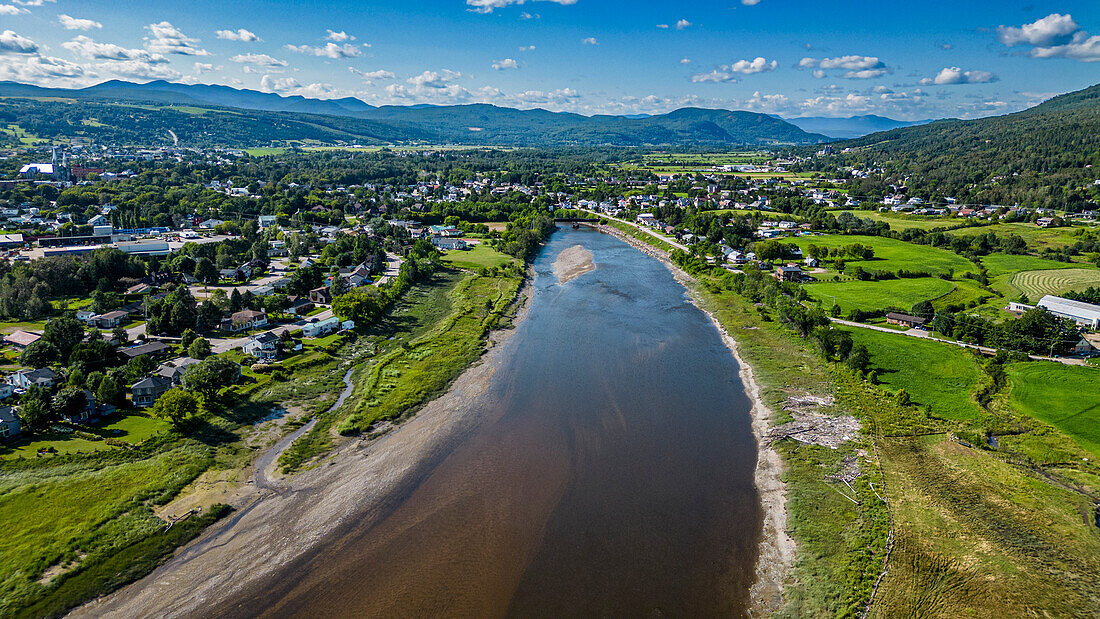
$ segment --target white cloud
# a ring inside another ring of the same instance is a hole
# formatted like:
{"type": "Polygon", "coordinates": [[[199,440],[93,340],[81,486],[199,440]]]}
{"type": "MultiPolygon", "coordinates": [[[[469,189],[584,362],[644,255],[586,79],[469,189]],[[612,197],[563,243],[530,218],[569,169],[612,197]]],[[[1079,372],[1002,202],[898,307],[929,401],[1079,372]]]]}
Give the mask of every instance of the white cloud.
{"type": "Polygon", "coordinates": [[[282,93],[300,86],[299,82],[292,77],[280,78],[273,78],[269,75],[265,75],[261,78],[260,87],[262,91],[269,92],[282,93]]]}
{"type": "Polygon", "coordinates": [[[683,30],[693,25],[692,22],[685,19],[679,19],[675,25],[676,30],[683,30]]]}
{"type": "Polygon", "coordinates": [[[62,27],[68,30],[81,30],[86,31],[94,29],[102,28],[102,23],[89,19],[75,18],[65,14],[59,14],[58,21],[62,27]]]}
{"type": "Polygon", "coordinates": [[[199,41],[185,35],[168,21],[164,21],[146,26],[152,36],[146,39],[146,49],[156,53],[198,56],[208,56],[209,52],[196,46],[199,41]]]}
{"type": "Polygon", "coordinates": [[[680,59],[680,64],[685,65],[689,64],[692,62],[690,58],[684,58],[680,59]]]}
{"type": "Polygon", "coordinates": [[[729,70],[736,73],[747,74],[752,74],[773,71],[778,67],[778,62],[773,60],[769,62],[763,57],[758,57],[751,61],[745,60],[740,60],[730,65],[729,70]]]}
{"type": "Polygon", "coordinates": [[[362,71],[350,66],[348,71],[368,81],[377,80],[384,80],[395,79],[396,75],[392,72],[385,70],[378,70],[367,72],[362,71]]]}
{"type": "Polygon", "coordinates": [[[964,71],[958,67],[948,67],[941,70],[935,77],[922,79],[920,83],[927,85],[943,85],[966,84],[988,83],[997,81],[997,76],[990,72],[986,71],[964,71]]]}
{"type": "Polygon", "coordinates": [[[761,0],[741,0],[741,4],[745,5],[746,6],[754,6],[760,3],[761,0]]]}
{"type": "MultiPolygon", "coordinates": [[[[42,6],[46,0],[13,0],[14,3],[19,5],[26,6],[30,6],[35,7],[42,6]]],[[[50,2],[56,2],[56,0],[47,0],[50,2]]]]}
{"type": "Polygon", "coordinates": [[[536,106],[544,106],[551,105],[560,107],[568,104],[580,98],[580,94],[576,90],[569,88],[550,91],[532,90],[525,91],[512,96],[510,100],[515,102],[519,107],[536,106]]]}
{"type": "Polygon", "coordinates": [[[691,76],[691,81],[695,83],[734,83],[738,81],[735,75],[729,72],[727,66],[726,70],[717,69],[706,73],[699,73],[691,76]]]}
{"type": "Polygon", "coordinates": [[[824,79],[827,75],[825,71],[820,69],[815,69],[812,73],[813,77],[817,79],[824,79]]]}
{"type": "Polygon", "coordinates": [[[325,40],[341,43],[355,40],[356,37],[350,35],[343,31],[337,32],[330,30],[326,30],[326,35],[325,40]]]}
{"type": "Polygon", "coordinates": [[[427,70],[422,73],[407,80],[412,86],[437,89],[447,88],[448,84],[455,81],[461,77],[461,73],[449,70],[444,70],[440,72],[427,70]]]}
{"type": "Polygon", "coordinates": [[[1064,58],[1086,62],[1100,62],[1100,36],[1090,36],[1084,31],[1076,33],[1070,43],[1049,47],[1039,47],[1031,50],[1030,55],[1035,58],[1064,58]]]}
{"type": "Polygon", "coordinates": [[[594,45],[592,46],[599,45],[599,44],[596,38],[594,37],[589,37],[582,40],[582,45],[594,45]]]}
{"type": "Polygon", "coordinates": [[[199,75],[206,73],[214,72],[223,68],[222,66],[215,67],[212,63],[208,63],[194,62],[194,72],[199,75]]]}
{"type": "Polygon", "coordinates": [[[132,49],[109,43],[99,43],[85,35],[79,35],[70,41],[62,43],[62,47],[75,54],[94,60],[125,61],[137,61],[155,64],[164,64],[169,61],[164,55],[141,49],[132,49]]]}
{"type": "Polygon", "coordinates": [[[330,42],[322,47],[317,47],[306,45],[284,45],[285,49],[299,53],[334,59],[357,57],[362,55],[361,50],[356,46],[350,43],[340,44],[330,42]]]}
{"type": "Polygon", "coordinates": [[[0,35],[0,54],[33,54],[38,52],[39,48],[38,44],[32,40],[16,33],[11,30],[5,30],[0,35]]]}
{"type": "Polygon", "coordinates": [[[85,78],[96,77],[80,65],[60,58],[37,56],[0,56],[0,80],[7,80],[25,83],[31,83],[46,86],[67,86],[82,85],[85,78]]]}
{"type": "Polygon", "coordinates": [[[854,71],[849,71],[842,74],[842,77],[846,79],[874,79],[886,75],[888,71],[884,68],[878,69],[870,69],[854,71]]]}
{"type": "Polygon", "coordinates": [[[1069,14],[1063,15],[1055,12],[1043,18],[1017,28],[1002,25],[997,28],[998,39],[1004,44],[1010,46],[1024,44],[1045,47],[1064,42],[1079,29],[1078,25],[1069,14]]]}
{"type": "Polygon", "coordinates": [[[662,24],[658,24],[655,26],[659,29],[668,29],[669,27],[669,25],[665,23],[660,23],[662,24]]]}
{"type": "Polygon", "coordinates": [[[181,73],[169,67],[165,63],[142,60],[119,60],[117,61],[107,61],[96,64],[96,68],[125,78],[175,80],[183,77],[181,73]]]}
{"type": "Polygon", "coordinates": [[[23,13],[29,13],[28,9],[24,9],[17,6],[13,5],[0,4],[0,15],[15,15],[23,13]]]}
{"type": "Polygon", "coordinates": [[[231,57],[229,60],[236,63],[247,64],[265,67],[287,67],[289,62],[278,59],[266,54],[249,54],[241,54],[231,57]]]}
{"type": "Polygon", "coordinates": [[[530,46],[523,46],[519,48],[520,53],[521,52],[530,52],[535,50],[537,48],[533,45],[528,45],[530,46]]]}
{"type": "Polygon", "coordinates": [[[504,58],[506,59],[496,61],[492,63],[491,67],[495,70],[519,69],[518,63],[516,60],[509,58],[504,58]]]}
{"type": "MultiPolygon", "coordinates": [[[[466,4],[471,7],[471,11],[479,13],[492,13],[495,9],[503,8],[514,5],[522,5],[526,3],[526,0],[466,0],[466,4]]],[[[561,5],[571,5],[576,4],[577,0],[539,0],[546,1],[561,5]]]]}
{"type": "Polygon", "coordinates": [[[853,55],[848,55],[834,58],[825,58],[820,61],[819,66],[823,69],[843,69],[856,71],[863,70],[870,70],[882,68],[886,65],[877,57],[853,55]]]}
{"type": "Polygon", "coordinates": [[[258,42],[262,40],[254,33],[244,28],[241,28],[236,30],[218,30],[216,33],[218,39],[246,42],[258,42]]]}

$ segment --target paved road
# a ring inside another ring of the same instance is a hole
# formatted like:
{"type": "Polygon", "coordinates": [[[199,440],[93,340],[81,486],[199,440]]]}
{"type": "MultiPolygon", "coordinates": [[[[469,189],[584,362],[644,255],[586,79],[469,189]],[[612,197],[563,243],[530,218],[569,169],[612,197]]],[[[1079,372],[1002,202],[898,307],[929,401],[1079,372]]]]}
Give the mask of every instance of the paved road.
{"type": "Polygon", "coordinates": [[[647,227],[625,220],[585,209],[576,209],[607,219],[616,221],[633,227],[680,250],[690,253],[690,248],[680,243],[674,239],[658,233],[647,227]]]}
{"type": "MultiPolygon", "coordinates": [[[[910,329],[905,332],[876,325],[871,325],[834,318],[829,318],[833,323],[852,327],[933,340],[966,348],[978,350],[986,354],[995,354],[998,349],[951,340],[933,337],[932,333],[921,329],[910,329]]],[[[1035,355],[1028,355],[1031,360],[1053,361],[1069,365],[1086,365],[1086,360],[1077,358],[1050,357],[1035,355]]]]}

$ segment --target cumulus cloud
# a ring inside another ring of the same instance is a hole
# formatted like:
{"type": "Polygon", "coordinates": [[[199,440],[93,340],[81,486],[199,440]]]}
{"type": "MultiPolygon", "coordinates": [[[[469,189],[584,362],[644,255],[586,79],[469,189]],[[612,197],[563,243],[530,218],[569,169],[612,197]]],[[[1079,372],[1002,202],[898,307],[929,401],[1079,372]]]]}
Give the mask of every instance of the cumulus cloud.
{"type": "Polygon", "coordinates": [[[747,74],[752,74],[771,71],[775,70],[778,66],[778,62],[773,60],[769,62],[763,57],[758,57],[751,61],[745,60],[738,60],[729,66],[729,70],[736,73],[747,74]]]}
{"type": "Polygon", "coordinates": [[[1023,44],[1045,47],[1060,43],[1065,43],[1069,37],[1079,30],[1079,26],[1069,14],[1063,15],[1055,12],[1034,22],[1018,27],[1013,27],[1001,25],[997,29],[997,37],[1004,45],[1013,46],[1023,44]]]}
{"type": "Polygon", "coordinates": [[[967,84],[990,83],[998,80],[997,76],[991,72],[985,71],[964,71],[958,67],[946,67],[939,72],[935,77],[922,79],[920,83],[926,85],[946,85],[967,84]]]}
{"type": "Polygon", "coordinates": [[[33,54],[38,52],[39,46],[37,43],[30,39],[18,34],[11,30],[5,30],[0,35],[0,54],[33,54]]]}
{"type": "Polygon", "coordinates": [[[461,77],[462,73],[449,70],[437,71],[426,70],[422,73],[407,80],[408,83],[414,86],[419,87],[438,89],[446,88],[450,83],[455,81],[461,77]]]}
{"type": "Polygon", "coordinates": [[[79,30],[86,31],[94,29],[102,28],[102,23],[89,19],[75,18],[65,14],[58,15],[58,21],[62,27],[68,30],[79,30]]]}
{"type": "Polygon", "coordinates": [[[119,61],[107,61],[96,64],[96,68],[125,78],[153,80],[157,79],[168,80],[178,80],[182,74],[161,62],[154,62],[143,60],[121,60],[119,61]]]}
{"type": "Polygon", "coordinates": [[[169,61],[165,56],[142,49],[134,49],[126,48],[110,43],[99,43],[85,35],[80,35],[70,41],[62,43],[62,47],[75,54],[94,60],[129,61],[138,61],[155,64],[164,64],[169,61]]]}
{"type": "Polygon", "coordinates": [[[330,30],[326,30],[326,35],[325,40],[341,43],[355,40],[355,37],[350,35],[343,31],[337,32],[330,30]]]}
{"type": "MultiPolygon", "coordinates": [[[[521,5],[525,4],[527,0],[466,0],[466,4],[472,8],[468,9],[477,13],[492,13],[494,10],[514,5],[521,5]]],[[[538,0],[550,2],[561,5],[571,5],[576,4],[577,0],[538,0]]]]}
{"type": "Polygon", "coordinates": [[[269,75],[265,75],[261,78],[260,87],[262,91],[269,92],[282,93],[300,86],[299,82],[292,77],[280,78],[274,78],[269,75]]]}
{"type": "Polygon", "coordinates": [[[690,58],[684,58],[680,59],[680,64],[685,65],[689,64],[692,62],[690,58]]]}
{"type": "Polygon", "coordinates": [[[236,30],[218,30],[216,33],[218,39],[246,42],[258,42],[262,40],[254,33],[244,28],[241,28],[236,30]]]}
{"type": "Polygon", "coordinates": [[[0,15],[15,15],[23,13],[29,13],[28,9],[24,9],[17,6],[13,5],[0,4],[0,15]]]}
{"type": "Polygon", "coordinates": [[[495,70],[519,69],[518,61],[510,58],[506,58],[502,60],[494,61],[491,66],[495,70]]]}
{"type": "Polygon", "coordinates": [[[194,72],[199,75],[206,73],[210,73],[221,69],[221,66],[215,67],[212,63],[208,63],[194,62],[194,72]]]}
{"type": "Polygon", "coordinates": [[[1089,36],[1088,33],[1082,31],[1075,34],[1070,43],[1048,47],[1041,47],[1031,50],[1030,55],[1035,58],[1063,58],[1085,62],[1100,62],[1100,35],[1089,36]]]}
{"type": "Polygon", "coordinates": [[[318,47],[307,45],[284,45],[287,50],[303,54],[334,59],[357,57],[362,55],[361,50],[356,46],[350,43],[340,44],[330,42],[322,47],[318,47]]]}
{"type": "Polygon", "coordinates": [[[565,88],[551,91],[530,90],[515,94],[509,98],[521,107],[534,106],[545,106],[550,105],[559,106],[563,106],[580,98],[580,94],[576,90],[569,88],[565,88]]]}
{"type": "Polygon", "coordinates": [[[880,77],[890,72],[884,62],[877,57],[854,55],[846,55],[837,57],[818,59],[808,57],[801,59],[797,66],[801,69],[816,68],[812,75],[818,78],[825,77],[825,70],[843,70],[841,77],[848,79],[870,79],[880,77]]]}
{"type": "Polygon", "coordinates": [[[746,6],[754,6],[758,4],[762,0],[741,0],[741,4],[745,5],[746,6]]]}
{"type": "Polygon", "coordinates": [[[208,56],[210,52],[195,45],[200,41],[185,35],[167,20],[147,26],[152,36],[146,38],[146,49],[156,53],[197,56],[208,56]]]}
{"type": "Polygon", "coordinates": [[[24,83],[30,83],[48,86],[73,85],[75,80],[91,77],[96,77],[80,65],[60,58],[37,56],[0,56],[0,80],[14,81],[24,83]]]}
{"type": "Polygon", "coordinates": [[[703,73],[698,73],[691,76],[691,81],[695,83],[734,83],[738,81],[735,75],[727,71],[723,71],[718,68],[709,72],[703,73]]]}
{"type": "Polygon", "coordinates": [[[592,46],[599,45],[599,44],[596,38],[594,37],[588,37],[582,40],[582,45],[594,45],[592,46]]]}
{"type": "Polygon", "coordinates": [[[36,7],[41,6],[47,1],[51,2],[56,2],[56,0],[13,0],[14,3],[19,5],[36,7]]]}
{"type": "Polygon", "coordinates": [[[353,67],[349,67],[349,72],[362,78],[367,81],[396,79],[396,75],[392,72],[385,70],[378,70],[365,72],[353,67]]]}
{"type": "Polygon", "coordinates": [[[683,30],[694,25],[686,19],[681,19],[676,22],[675,27],[678,30],[683,30]]]}
{"type": "Polygon", "coordinates": [[[278,59],[266,54],[250,54],[239,54],[230,58],[230,61],[243,64],[247,64],[271,68],[274,67],[287,67],[289,62],[278,59]]]}
{"type": "Polygon", "coordinates": [[[533,51],[537,48],[533,45],[528,45],[530,46],[521,46],[519,49],[520,52],[528,52],[533,51]]]}

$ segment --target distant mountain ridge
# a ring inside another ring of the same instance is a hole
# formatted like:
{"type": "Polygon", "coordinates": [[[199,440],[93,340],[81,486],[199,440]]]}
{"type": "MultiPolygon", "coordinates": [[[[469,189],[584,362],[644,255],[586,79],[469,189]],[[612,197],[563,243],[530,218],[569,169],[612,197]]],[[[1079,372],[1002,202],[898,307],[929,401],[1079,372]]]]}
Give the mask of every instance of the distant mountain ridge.
{"type": "Polygon", "coordinates": [[[857,138],[873,133],[906,127],[924,125],[934,120],[901,121],[877,115],[858,115],[849,117],[810,117],[782,118],[787,122],[792,124],[808,132],[825,135],[832,138],[843,139],[857,138]]]}
{"type": "Polygon", "coordinates": [[[753,112],[687,108],[661,115],[591,116],[538,109],[522,110],[486,104],[438,106],[429,105],[376,107],[354,98],[321,100],[212,85],[191,85],[157,81],[141,84],[113,80],[82,89],[45,88],[11,82],[0,82],[0,96],[31,98],[55,97],[108,105],[124,101],[164,105],[224,108],[274,113],[287,122],[301,122],[301,117],[284,115],[316,115],[326,124],[339,125],[339,131],[353,136],[361,133],[353,121],[324,121],[323,117],[363,121],[370,127],[369,136],[382,141],[435,141],[441,143],[504,146],[610,145],[623,146],[656,145],[684,146],[755,146],[815,144],[827,140],[825,136],[806,131],[784,120],[753,112]]]}

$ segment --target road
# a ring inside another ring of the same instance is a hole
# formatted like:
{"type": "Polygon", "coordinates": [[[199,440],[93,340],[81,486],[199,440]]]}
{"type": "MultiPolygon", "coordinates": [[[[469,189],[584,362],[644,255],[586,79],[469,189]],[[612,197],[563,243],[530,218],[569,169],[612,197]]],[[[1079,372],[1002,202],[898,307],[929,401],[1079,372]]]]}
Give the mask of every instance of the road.
{"type": "Polygon", "coordinates": [[[597,212],[585,209],[577,209],[600,217],[605,219],[612,220],[631,226],[645,233],[670,245],[675,248],[685,252],[690,253],[690,248],[669,237],[659,234],[651,229],[638,224],[597,212]]]}
{"type": "MultiPolygon", "coordinates": [[[[977,350],[983,353],[991,355],[996,354],[998,349],[951,340],[933,337],[931,332],[919,329],[910,329],[905,332],[876,325],[871,325],[834,318],[829,318],[833,323],[846,326],[927,339],[977,350]]],[[[1059,362],[1068,365],[1086,365],[1086,360],[1077,358],[1050,357],[1035,355],[1028,355],[1031,360],[1059,362]]]]}

